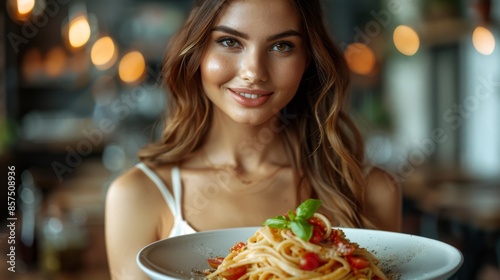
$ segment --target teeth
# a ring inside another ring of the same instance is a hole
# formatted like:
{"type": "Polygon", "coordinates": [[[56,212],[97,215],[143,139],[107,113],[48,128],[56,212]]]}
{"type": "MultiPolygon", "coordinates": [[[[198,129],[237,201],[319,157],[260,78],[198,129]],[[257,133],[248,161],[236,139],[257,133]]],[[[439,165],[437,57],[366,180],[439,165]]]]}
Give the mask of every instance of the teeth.
{"type": "Polygon", "coordinates": [[[243,93],[239,92],[238,94],[241,96],[246,97],[244,98],[255,99],[259,97],[259,95],[255,94],[243,93]]]}

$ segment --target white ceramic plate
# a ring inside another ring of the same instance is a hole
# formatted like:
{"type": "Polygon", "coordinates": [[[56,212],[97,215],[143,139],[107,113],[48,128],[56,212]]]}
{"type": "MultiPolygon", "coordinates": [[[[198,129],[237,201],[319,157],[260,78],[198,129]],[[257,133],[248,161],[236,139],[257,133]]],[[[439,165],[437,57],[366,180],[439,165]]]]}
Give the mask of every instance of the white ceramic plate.
{"type": "MultiPolygon", "coordinates": [[[[380,260],[381,269],[392,279],[406,280],[448,279],[459,269],[463,261],[463,257],[460,251],[445,243],[431,239],[413,235],[383,231],[360,229],[341,228],[345,233],[347,238],[374,253],[380,260]]],[[[208,231],[171,238],[155,242],[143,248],[137,255],[137,262],[141,269],[150,277],[155,280],[190,279],[204,279],[194,271],[201,271],[208,268],[207,258],[227,255],[229,250],[235,243],[240,241],[244,242],[257,231],[258,227],[249,227],[220,230],[208,231]]]]}

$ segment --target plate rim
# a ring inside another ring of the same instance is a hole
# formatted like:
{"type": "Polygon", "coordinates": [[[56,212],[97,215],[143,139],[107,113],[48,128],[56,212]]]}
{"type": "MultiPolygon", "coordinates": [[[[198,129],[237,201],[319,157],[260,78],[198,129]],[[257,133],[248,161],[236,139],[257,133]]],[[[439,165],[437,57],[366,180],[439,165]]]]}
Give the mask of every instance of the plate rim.
{"type": "MultiPolygon", "coordinates": [[[[437,270],[429,279],[440,279],[440,277],[450,276],[460,269],[464,262],[464,255],[459,249],[443,241],[428,237],[409,233],[388,231],[376,229],[341,227],[331,227],[335,229],[340,229],[346,232],[346,237],[352,241],[357,243],[360,241],[352,240],[348,235],[348,231],[355,232],[373,232],[392,235],[393,236],[404,236],[408,238],[416,238],[434,246],[438,245],[443,248],[446,248],[448,252],[454,256],[454,260],[450,260],[453,268],[441,271],[437,270]]],[[[173,276],[164,274],[157,271],[143,263],[142,259],[144,259],[144,254],[151,250],[158,245],[157,244],[166,242],[166,240],[189,238],[191,236],[202,234],[204,235],[213,233],[237,231],[246,230],[244,231],[254,232],[263,226],[251,226],[249,227],[240,227],[208,230],[161,239],[153,242],[143,247],[136,255],[136,262],[142,271],[151,276],[160,278],[165,277],[169,277],[173,279],[178,279],[173,276]]]]}

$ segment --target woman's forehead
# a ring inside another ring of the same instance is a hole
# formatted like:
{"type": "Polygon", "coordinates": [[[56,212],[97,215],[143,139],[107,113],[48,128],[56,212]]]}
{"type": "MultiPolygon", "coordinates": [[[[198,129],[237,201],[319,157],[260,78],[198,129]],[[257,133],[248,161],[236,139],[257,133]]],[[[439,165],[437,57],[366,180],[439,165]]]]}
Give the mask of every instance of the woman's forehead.
{"type": "Polygon", "coordinates": [[[235,29],[259,29],[263,32],[265,31],[271,33],[274,31],[290,30],[296,30],[300,31],[302,26],[300,14],[290,0],[232,0],[226,2],[215,22],[215,26],[221,25],[228,26],[235,29]]]}

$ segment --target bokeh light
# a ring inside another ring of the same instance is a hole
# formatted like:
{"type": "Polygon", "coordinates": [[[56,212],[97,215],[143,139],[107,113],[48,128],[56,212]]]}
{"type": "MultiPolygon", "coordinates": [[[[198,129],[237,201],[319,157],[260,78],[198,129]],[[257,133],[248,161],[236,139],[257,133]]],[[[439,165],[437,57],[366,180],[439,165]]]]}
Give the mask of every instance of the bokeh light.
{"type": "Polygon", "coordinates": [[[76,17],[70,22],[69,29],[69,42],[72,47],[77,48],[81,47],[87,43],[90,37],[91,33],[91,29],[88,20],[86,16],[81,15],[76,17]]]}
{"type": "Polygon", "coordinates": [[[103,70],[109,69],[116,61],[117,57],[117,53],[116,46],[114,42],[110,36],[106,36],[97,40],[93,45],[91,51],[91,61],[98,69],[103,70]]]}
{"type": "Polygon", "coordinates": [[[45,62],[44,66],[46,75],[53,78],[61,76],[64,72],[66,68],[67,64],[67,55],[62,47],[56,46],[49,50],[46,56],[45,62]]]}
{"type": "Polygon", "coordinates": [[[349,45],[348,45],[344,53],[347,62],[351,71],[357,74],[364,75],[368,75],[374,70],[376,62],[376,58],[374,53],[370,47],[364,44],[360,43],[354,43],[349,45]]]}
{"type": "Polygon", "coordinates": [[[43,60],[42,53],[39,48],[32,48],[27,50],[23,58],[22,63],[22,68],[23,78],[27,81],[32,81],[37,79],[43,74],[44,70],[43,60]]]}
{"type": "Polygon", "coordinates": [[[420,46],[420,40],[419,36],[415,30],[408,26],[400,25],[394,30],[393,37],[394,44],[397,50],[403,54],[409,56],[416,54],[420,46]]]}
{"type": "Polygon", "coordinates": [[[17,0],[17,12],[21,15],[26,15],[33,11],[33,9],[35,5],[35,0],[17,0]]]}
{"type": "Polygon", "coordinates": [[[136,51],[132,51],[124,55],[119,64],[119,68],[118,70],[120,79],[126,83],[135,83],[139,81],[144,75],[145,71],[145,60],[143,56],[140,52],[136,51]]]}
{"type": "Polygon", "coordinates": [[[484,55],[488,55],[492,54],[495,48],[495,38],[491,31],[484,27],[480,26],[479,26],[474,29],[472,36],[472,41],[475,49],[480,53],[484,55]]]}

